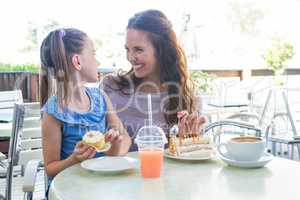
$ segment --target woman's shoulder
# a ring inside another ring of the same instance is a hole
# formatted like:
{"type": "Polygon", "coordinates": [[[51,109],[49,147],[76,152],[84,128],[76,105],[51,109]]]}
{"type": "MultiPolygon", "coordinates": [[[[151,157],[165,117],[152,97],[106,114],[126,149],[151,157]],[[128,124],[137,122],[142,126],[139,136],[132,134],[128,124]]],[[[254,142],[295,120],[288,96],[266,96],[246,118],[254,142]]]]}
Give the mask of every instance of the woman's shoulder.
{"type": "Polygon", "coordinates": [[[106,92],[111,92],[109,91],[116,90],[118,88],[117,83],[118,77],[115,75],[108,75],[104,77],[103,77],[101,81],[100,82],[100,88],[106,92]]]}
{"type": "Polygon", "coordinates": [[[130,89],[125,86],[122,85],[120,76],[116,75],[108,75],[103,78],[100,83],[100,89],[104,91],[107,95],[111,97],[111,95],[114,96],[128,96],[131,94],[130,89]]]}

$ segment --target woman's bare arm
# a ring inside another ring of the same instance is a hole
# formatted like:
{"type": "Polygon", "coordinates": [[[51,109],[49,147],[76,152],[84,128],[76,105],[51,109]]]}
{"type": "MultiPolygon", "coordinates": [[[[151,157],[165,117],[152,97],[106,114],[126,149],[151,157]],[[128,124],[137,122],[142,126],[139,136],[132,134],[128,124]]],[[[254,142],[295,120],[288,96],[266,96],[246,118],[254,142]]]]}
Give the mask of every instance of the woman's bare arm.
{"type": "Polygon", "coordinates": [[[131,145],[131,139],[123,125],[121,121],[117,115],[108,96],[103,92],[106,101],[107,107],[107,111],[108,109],[107,116],[108,126],[115,129],[119,132],[119,136],[112,140],[112,146],[110,150],[105,153],[108,155],[123,155],[127,153],[131,145]]]}

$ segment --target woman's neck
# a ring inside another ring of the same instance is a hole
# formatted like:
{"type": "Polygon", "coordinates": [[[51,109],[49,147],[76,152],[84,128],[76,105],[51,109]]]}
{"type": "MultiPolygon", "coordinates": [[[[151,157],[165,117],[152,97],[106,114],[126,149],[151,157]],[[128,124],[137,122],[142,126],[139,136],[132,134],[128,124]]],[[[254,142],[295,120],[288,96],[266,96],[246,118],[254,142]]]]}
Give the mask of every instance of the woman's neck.
{"type": "Polygon", "coordinates": [[[163,84],[153,82],[149,81],[142,81],[142,82],[136,89],[137,91],[147,93],[156,93],[163,92],[167,91],[167,87],[163,84]]]}
{"type": "Polygon", "coordinates": [[[148,93],[157,93],[167,91],[167,87],[165,87],[165,85],[161,83],[160,78],[159,72],[155,72],[157,73],[152,73],[152,74],[148,76],[143,78],[143,80],[136,89],[138,91],[148,93]]]}

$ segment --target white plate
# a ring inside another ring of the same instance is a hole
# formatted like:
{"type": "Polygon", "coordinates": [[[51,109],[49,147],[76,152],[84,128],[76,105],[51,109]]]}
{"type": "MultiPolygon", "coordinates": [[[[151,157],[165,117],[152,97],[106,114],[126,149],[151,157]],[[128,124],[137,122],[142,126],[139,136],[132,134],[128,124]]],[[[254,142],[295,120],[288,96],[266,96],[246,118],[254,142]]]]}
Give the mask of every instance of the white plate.
{"type": "Polygon", "coordinates": [[[221,154],[218,154],[218,155],[222,161],[223,161],[229,165],[237,167],[246,168],[257,168],[265,166],[265,165],[273,159],[273,155],[268,153],[264,153],[264,154],[259,160],[255,161],[236,161],[238,160],[230,159],[227,155],[225,158],[225,154],[223,157],[221,154]]]}
{"type": "Polygon", "coordinates": [[[103,156],[105,157],[101,157],[88,160],[81,162],[81,167],[87,170],[95,172],[106,173],[110,174],[113,173],[118,173],[133,169],[138,167],[138,160],[134,158],[128,157],[119,157],[103,156]]]}
{"type": "Polygon", "coordinates": [[[185,156],[174,156],[169,154],[167,149],[166,151],[165,149],[164,155],[165,157],[178,160],[188,160],[192,161],[207,160],[211,159],[215,157],[215,152],[212,152],[211,155],[207,156],[200,156],[196,157],[196,156],[191,157],[185,156]]]}

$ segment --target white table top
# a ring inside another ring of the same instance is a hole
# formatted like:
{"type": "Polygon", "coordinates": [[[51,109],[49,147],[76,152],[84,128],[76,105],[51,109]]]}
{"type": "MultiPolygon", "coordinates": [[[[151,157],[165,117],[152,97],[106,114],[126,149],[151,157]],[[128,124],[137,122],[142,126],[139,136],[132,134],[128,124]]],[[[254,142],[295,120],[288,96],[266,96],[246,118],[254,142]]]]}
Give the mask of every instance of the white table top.
{"type": "MultiPolygon", "coordinates": [[[[89,199],[132,200],[162,200],[166,199],[170,200],[201,199],[205,200],[212,199],[249,200],[299,199],[300,195],[299,191],[300,173],[300,162],[292,161],[279,158],[275,158],[263,168],[253,169],[243,169],[228,166],[218,159],[201,162],[184,162],[165,158],[164,163],[164,168],[161,179],[143,179],[140,175],[138,170],[132,172],[119,175],[102,175],[86,171],[78,164],[64,170],[55,177],[50,188],[49,197],[50,200],[62,199],[66,200],[89,199]]],[[[129,153],[128,156],[136,157],[137,153],[129,153]]]]}

